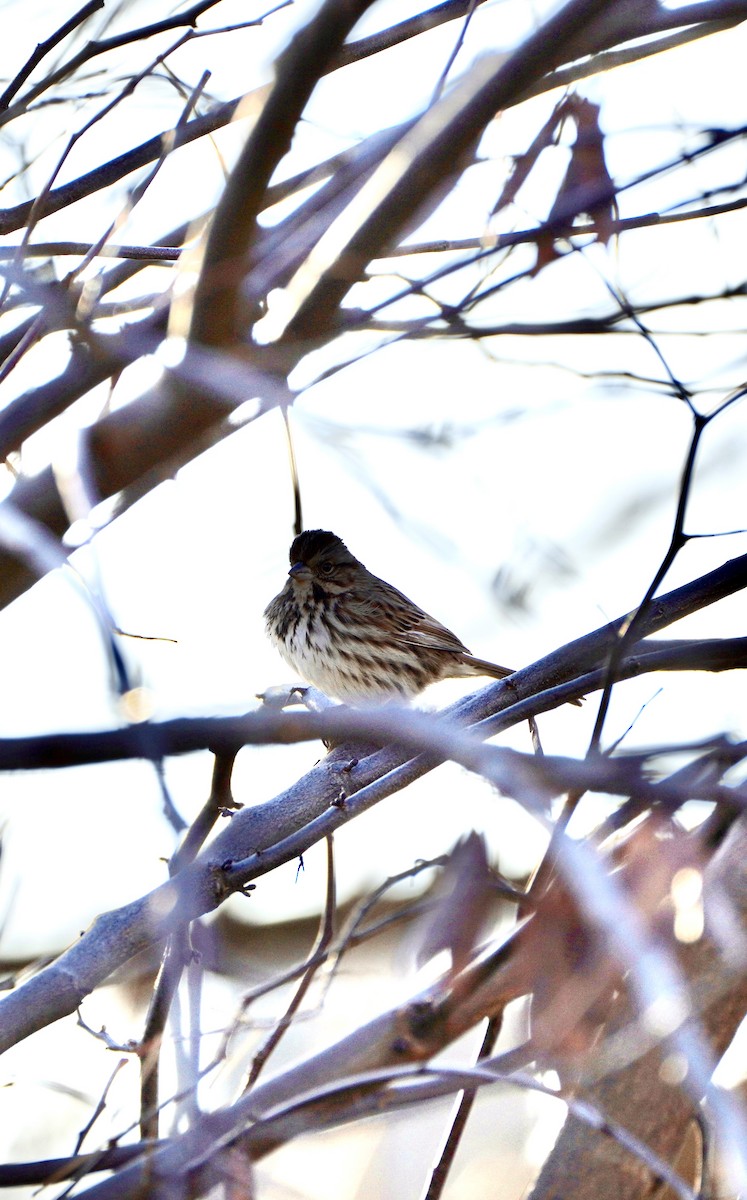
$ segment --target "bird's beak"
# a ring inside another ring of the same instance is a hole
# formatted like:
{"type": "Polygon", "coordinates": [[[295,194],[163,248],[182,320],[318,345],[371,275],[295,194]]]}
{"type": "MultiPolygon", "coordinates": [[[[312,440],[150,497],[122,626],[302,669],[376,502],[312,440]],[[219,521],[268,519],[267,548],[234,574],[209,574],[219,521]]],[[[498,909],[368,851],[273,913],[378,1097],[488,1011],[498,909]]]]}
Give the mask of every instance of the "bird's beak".
{"type": "Polygon", "coordinates": [[[288,573],[291,578],[302,582],[307,581],[311,576],[310,568],[302,562],[297,562],[292,564],[288,573]]]}

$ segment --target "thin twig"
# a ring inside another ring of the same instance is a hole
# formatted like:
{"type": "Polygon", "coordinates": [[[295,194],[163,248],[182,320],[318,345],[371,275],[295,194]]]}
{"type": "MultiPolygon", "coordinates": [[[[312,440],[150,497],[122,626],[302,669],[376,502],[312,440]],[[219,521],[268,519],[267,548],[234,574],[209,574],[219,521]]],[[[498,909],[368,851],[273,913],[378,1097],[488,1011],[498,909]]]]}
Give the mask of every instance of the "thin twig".
{"type": "MultiPolygon", "coordinates": [[[[141,1067],[140,1108],[140,1129],[142,1139],[158,1138],[160,1109],[158,1083],[158,1064],[165,1026],[184,967],[191,961],[192,953],[187,927],[170,935],[164,949],[160,971],[156,981],[139,1048],[141,1067]]],[[[192,862],[221,812],[233,805],[230,789],[231,774],[236,753],[215,756],[211,793],[206,803],[191,827],[184,841],[172,857],[168,868],[172,878],[192,862]]]]}
{"type": "Polygon", "coordinates": [[[333,836],[326,837],[327,859],[327,882],[325,903],[316,939],[300,982],[284,1014],[275,1024],[273,1031],[255,1053],[243,1091],[248,1091],[252,1088],[269,1058],[292,1023],[314,979],[316,973],[334,936],[334,920],[336,908],[336,888],[335,881],[333,836]]]}
{"type": "Polygon", "coordinates": [[[104,8],[104,0],[89,0],[85,4],[46,39],[38,43],[24,65],[16,74],[0,96],[0,112],[7,110],[11,100],[38,64],[53,48],[97,11],[104,8]]]}
{"type": "Polygon", "coordinates": [[[130,1061],[126,1058],[122,1058],[117,1063],[108,1080],[93,1112],[88,1122],[79,1132],[73,1152],[73,1157],[77,1157],[80,1153],[82,1144],[100,1115],[105,1111],[109,1092],[117,1075],[130,1061]]]}
{"type": "MultiPolygon", "coordinates": [[[[445,1142],[431,1174],[429,1182],[423,1194],[423,1200],[440,1200],[470,1115],[471,1114],[478,1090],[474,1087],[464,1090],[458,1100],[445,1142]]],[[[502,1018],[491,1018],[488,1022],[478,1055],[477,1066],[491,1055],[500,1032],[502,1018]]]]}

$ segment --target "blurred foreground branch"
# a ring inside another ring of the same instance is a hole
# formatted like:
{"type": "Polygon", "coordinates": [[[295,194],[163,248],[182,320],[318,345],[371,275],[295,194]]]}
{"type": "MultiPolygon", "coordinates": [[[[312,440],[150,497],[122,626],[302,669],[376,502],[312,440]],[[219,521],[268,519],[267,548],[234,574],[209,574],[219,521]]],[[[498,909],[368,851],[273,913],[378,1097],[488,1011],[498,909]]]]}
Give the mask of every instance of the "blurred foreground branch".
{"type": "MultiPolygon", "coordinates": [[[[494,718],[503,708],[510,724],[589,690],[591,664],[597,666],[596,688],[604,682],[603,666],[627,615],[497,684],[489,686],[437,716],[335,707],[320,713],[287,714],[261,711],[244,718],[166,726],[166,738],[143,724],[117,734],[81,735],[85,740],[100,737],[110,758],[118,738],[126,753],[158,758],[177,748],[194,749],[207,736],[215,752],[230,753],[251,740],[262,742],[331,737],[337,742],[352,740],[353,756],[357,739],[393,747],[371,752],[340,774],[340,767],[350,762],[351,750],[342,746],[289,790],[262,806],[241,811],[197,860],[151,894],[97,919],[89,932],[51,966],[0,1002],[0,1049],[76,1008],[86,994],[141,949],[220,904],[227,896],[280,863],[292,859],[334,829],[448,758],[484,775],[498,790],[515,798],[537,816],[545,813],[550,799],[565,790],[575,792],[589,789],[637,796],[642,804],[665,804],[671,809],[696,796],[732,807],[741,803],[741,788],[725,788],[708,772],[672,792],[648,779],[646,754],[628,757],[594,756],[583,761],[529,756],[481,743],[501,728],[494,718]],[[581,670],[588,672],[566,687],[561,682],[581,670]],[[533,699],[533,691],[551,686],[544,698],[533,699]],[[458,726],[482,721],[471,734],[458,726]]],[[[657,599],[640,619],[640,638],[743,586],[747,580],[747,554],[693,583],[657,599]]],[[[743,750],[720,744],[712,751],[721,771],[742,757],[743,750]]]]}

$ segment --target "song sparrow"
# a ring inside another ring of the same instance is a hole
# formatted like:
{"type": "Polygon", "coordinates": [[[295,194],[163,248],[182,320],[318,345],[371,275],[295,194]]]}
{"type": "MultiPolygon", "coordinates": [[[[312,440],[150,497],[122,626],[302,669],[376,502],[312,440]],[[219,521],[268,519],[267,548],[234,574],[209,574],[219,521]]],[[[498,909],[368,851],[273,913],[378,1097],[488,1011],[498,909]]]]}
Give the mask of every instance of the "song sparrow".
{"type": "Polygon", "coordinates": [[[330,696],[352,704],[411,697],[430,684],[446,678],[485,675],[500,679],[512,674],[511,669],[473,657],[458,637],[392,586],[371,573],[348,550],[340,538],[325,530],[311,530],[297,536],[291,546],[289,577],[282,591],[271,601],[265,612],[267,634],[285,661],[306,680],[330,696]]]}

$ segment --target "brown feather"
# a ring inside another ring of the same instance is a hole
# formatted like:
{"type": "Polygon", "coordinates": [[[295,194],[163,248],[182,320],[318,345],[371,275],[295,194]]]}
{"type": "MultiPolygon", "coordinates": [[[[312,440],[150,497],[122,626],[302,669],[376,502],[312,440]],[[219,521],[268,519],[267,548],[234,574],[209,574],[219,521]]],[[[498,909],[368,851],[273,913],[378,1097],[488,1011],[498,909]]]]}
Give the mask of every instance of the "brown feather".
{"type": "Polygon", "coordinates": [[[512,669],[473,656],[458,636],[390,584],[369,572],[336,535],[322,529],[300,533],[291,546],[289,579],[283,591],[271,602],[265,613],[268,634],[286,661],[305,678],[333,696],[354,703],[415,695],[429,684],[449,677],[484,676],[502,680],[513,673],[512,669]]]}

